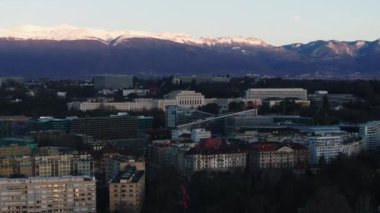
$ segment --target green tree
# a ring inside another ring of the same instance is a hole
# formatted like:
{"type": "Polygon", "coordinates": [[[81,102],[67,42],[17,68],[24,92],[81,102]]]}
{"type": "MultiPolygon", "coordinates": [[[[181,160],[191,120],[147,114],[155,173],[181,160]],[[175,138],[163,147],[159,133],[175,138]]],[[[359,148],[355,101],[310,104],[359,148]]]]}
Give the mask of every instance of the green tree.
{"type": "Polygon", "coordinates": [[[316,192],[309,200],[306,204],[304,213],[350,213],[352,212],[351,208],[350,208],[345,196],[342,194],[337,192],[336,190],[325,187],[323,187],[316,191],[316,192]]]}

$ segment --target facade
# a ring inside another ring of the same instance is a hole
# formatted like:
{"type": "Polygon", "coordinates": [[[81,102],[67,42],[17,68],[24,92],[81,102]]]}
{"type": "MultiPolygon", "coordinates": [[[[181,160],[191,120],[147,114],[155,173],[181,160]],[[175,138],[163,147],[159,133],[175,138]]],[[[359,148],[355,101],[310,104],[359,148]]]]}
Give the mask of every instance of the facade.
{"type": "Polygon", "coordinates": [[[115,177],[116,175],[120,173],[120,171],[124,171],[127,167],[136,167],[137,170],[145,171],[145,163],[144,159],[140,158],[140,159],[134,157],[134,156],[114,155],[110,157],[103,160],[105,160],[105,171],[106,181],[108,181],[115,177]]]}
{"type": "Polygon", "coordinates": [[[3,136],[7,137],[15,135],[21,135],[25,133],[25,132],[28,128],[29,120],[31,120],[27,117],[23,116],[0,116],[0,136],[5,137],[3,136]]]}
{"type": "Polygon", "coordinates": [[[83,134],[91,136],[95,139],[104,140],[110,140],[126,138],[136,138],[138,133],[138,117],[123,115],[118,116],[100,117],[79,118],[72,121],[71,132],[75,134],[83,134]]]}
{"type": "Polygon", "coordinates": [[[323,100],[325,96],[327,96],[330,107],[333,108],[337,107],[345,103],[352,102],[353,102],[357,99],[351,94],[329,94],[328,91],[317,91],[313,94],[308,95],[308,98],[312,104],[316,106],[321,107],[323,106],[323,100]]]}
{"type": "Polygon", "coordinates": [[[229,83],[230,79],[229,77],[225,76],[181,76],[179,77],[174,77],[172,81],[173,84],[187,83],[191,83],[194,82],[198,84],[201,83],[229,83]]]}
{"type": "Polygon", "coordinates": [[[209,131],[204,130],[206,129],[193,129],[191,132],[191,140],[195,142],[200,142],[202,139],[206,139],[211,138],[211,132],[209,131]]]}
{"type": "Polygon", "coordinates": [[[55,177],[69,175],[76,175],[94,176],[94,162],[91,155],[85,154],[69,154],[67,155],[41,156],[34,157],[34,164],[35,172],[34,176],[47,177],[55,177]]]}
{"type": "Polygon", "coordinates": [[[235,102],[240,103],[240,102],[244,103],[246,107],[255,108],[256,108],[261,105],[262,105],[262,103],[261,99],[255,99],[257,98],[252,99],[242,98],[207,98],[209,99],[205,99],[205,104],[215,103],[216,104],[220,107],[220,112],[227,112],[229,109],[229,104],[233,102],[235,102]]]}
{"type": "Polygon", "coordinates": [[[245,93],[245,98],[248,99],[260,99],[262,100],[270,98],[276,98],[280,99],[293,98],[304,100],[307,100],[307,90],[300,88],[255,88],[253,89],[248,89],[245,93]]]}
{"type": "Polygon", "coordinates": [[[341,153],[346,156],[351,156],[359,154],[362,150],[362,140],[358,139],[354,140],[348,141],[344,143],[343,142],[341,153]]]}
{"type": "Polygon", "coordinates": [[[133,78],[135,77],[128,75],[98,75],[94,77],[94,87],[97,89],[118,89],[133,88],[133,78]]]}
{"type": "Polygon", "coordinates": [[[68,175],[83,176],[94,176],[94,162],[91,156],[86,154],[67,154],[65,155],[57,155],[35,156],[13,157],[6,158],[0,159],[0,176],[7,177],[14,175],[23,175],[33,177],[33,176],[42,177],[56,177],[68,175]]]}
{"type": "Polygon", "coordinates": [[[360,125],[359,134],[362,138],[363,140],[363,146],[364,150],[368,150],[366,151],[378,149],[380,146],[380,121],[371,121],[364,124],[360,125]]]}
{"type": "Polygon", "coordinates": [[[313,136],[308,138],[308,143],[310,154],[310,163],[313,164],[317,164],[323,155],[323,157],[327,163],[328,162],[329,162],[335,158],[340,154],[342,153],[342,147],[343,141],[342,137],[338,136],[313,136]]]}
{"type": "Polygon", "coordinates": [[[186,152],[185,157],[185,176],[190,178],[192,174],[203,171],[208,172],[241,172],[245,170],[246,166],[246,152],[230,147],[223,148],[217,149],[204,149],[197,147],[186,152]]]}
{"type": "Polygon", "coordinates": [[[74,150],[80,148],[78,147],[83,147],[84,144],[87,144],[93,141],[93,137],[81,134],[76,134],[66,133],[61,131],[57,131],[51,130],[53,131],[34,131],[30,132],[31,135],[34,139],[37,144],[41,147],[51,146],[56,147],[64,147],[74,149],[74,150]]]}
{"type": "MultiPolygon", "coordinates": [[[[205,99],[203,95],[194,91],[178,90],[177,91],[173,91],[164,96],[164,99],[171,100],[175,100],[177,105],[181,107],[194,108],[196,108],[205,104],[205,99]]],[[[172,105],[174,104],[170,104],[168,105],[172,105]]]]}
{"type": "Polygon", "coordinates": [[[258,116],[256,111],[255,113],[249,114],[242,114],[234,116],[229,117],[225,119],[225,127],[228,132],[234,132],[238,131],[254,129],[266,127],[277,127],[284,126],[282,127],[291,126],[308,126],[313,124],[313,118],[308,117],[292,116],[258,116]]]}
{"type": "Polygon", "coordinates": [[[145,96],[149,94],[149,90],[147,89],[126,89],[122,91],[123,95],[123,96],[127,96],[131,94],[135,94],[139,97],[145,96]]]}
{"type": "Polygon", "coordinates": [[[208,113],[204,112],[194,109],[182,107],[180,107],[176,105],[171,105],[166,108],[165,117],[166,115],[166,126],[169,128],[174,128],[178,125],[192,122],[201,119],[209,118],[215,115],[208,113]]]}
{"type": "Polygon", "coordinates": [[[22,213],[27,212],[34,213],[63,212],[71,212],[96,213],[96,182],[94,178],[84,177],[74,177],[69,176],[65,177],[55,177],[51,178],[42,177],[20,178],[0,178],[0,212],[9,213],[22,213]]]}
{"type": "Polygon", "coordinates": [[[276,142],[272,143],[253,143],[249,151],[249,168],[251,169],[260,168],[258,169],[271,168],[293,168],[297,166],[304,166],[308,164],[309,151],[307,147],[303,145],[295,143],[276,142]]]}
{"type": "Polygon", "coordinates": [[[195,146],[195,143],[175,142],[168,140],[163,140],[161,141],[154,141],[148,145],[148,155],[149,163],[151,170],[165,168],[172,168],[176,169],[177,173],[184,175],[185,171],[184,164],[185,166],[185,153],[195,146]]]}
{"type": "Polygon", "coordinates": [[[61,119],[50,117],[41,117],[38,119],[33,121],[32,124],[32,130],[37,131],[59,131],[67,133],[70,131],[71,123],[74,118],[69,118],[61,119]]]}
{"type": "Polygon", "coordinates": [[[121,111],[127,112],[128,111],[139,111],[150,110],[154,108],[154,104],[153,99],[135,99],[134,101],[124,102],[89,102],[90,101],[82,102],[72,102],[68,103],[68,108],[72,110],[86,111],[90,111],[100,109],[105,109],[121,111]]]}
{"type": "Polygon", "coordinates": [[[141,212],[142,206],[144,201],[145,193],[145,170],[139,170],[135,167],[129,166],[122,171],[118,175],[111,180],[109,184],[109,196],[110,212],[126,212],[137,213],[141,212]]]}
{"type": "Polygon", "coordinates": [[[1,138],[0,141],[0,158],[4,157],[17,156],[23,156],[30,155],[36,152],[37,150],[37,144],[34,143],[34,140],[27,138],[1,138]]]}

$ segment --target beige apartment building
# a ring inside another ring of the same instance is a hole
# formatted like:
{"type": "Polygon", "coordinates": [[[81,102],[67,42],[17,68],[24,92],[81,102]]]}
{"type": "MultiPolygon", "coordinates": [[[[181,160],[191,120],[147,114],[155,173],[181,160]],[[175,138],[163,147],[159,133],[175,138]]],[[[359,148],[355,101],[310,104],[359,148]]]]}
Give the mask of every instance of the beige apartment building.
{"type": "Polygon", "coordinates": [[[12,157],[0,159],[0,176],[4,177],[8,177],[11,175],[23,175],[27,176],[50,177],[55,177],[67,175],[80,175],[93,176],[94,172],[94,163],[93,159],[91,155],[85,154],[63,154],[61,155],[30,156],[18,157],[12,157]]]}
{"type": "Polygon", "coordinates": [[[309,152],[308,148],[301,144],[296,143],[274,142],[267,142],[265,143],[253,143],[249,151],[249,168],[251,169],[260,168],[258,169],[271,168],[293,168],[297,166],[304,166],[308,164],[309,152]]]}
{"type": "Polygon", "coordinates": [[[81,176],[68,176],[64,177],[52,177],[10,178],[0,178],[0,213],[34,213],[63,212],[96,213],[96,182],[94,178],[92,178],[81,176]]]}
{"type": "Polygon", "coordinates": [[[141,170],[137,170],[136,166],[128,166],[125,170],[121,172],[109,182],[109,196],[110,212],[120,212],[137,213],[141,212],[145,194],[145,171],[141,170]]]}

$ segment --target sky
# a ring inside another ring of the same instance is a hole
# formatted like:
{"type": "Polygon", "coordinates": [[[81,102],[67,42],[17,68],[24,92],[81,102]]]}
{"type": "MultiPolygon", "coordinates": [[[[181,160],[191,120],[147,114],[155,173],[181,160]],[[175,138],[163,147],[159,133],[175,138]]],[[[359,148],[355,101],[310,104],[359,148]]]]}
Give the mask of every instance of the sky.
{"type": "Polygon", "coordinates": [[[70,25],[82,27],[98,28],[108,30],[134,30],[152,32],[166,32],[185,33],[194,36],[239,36],[260,38],[270,44],[280,45],[300,42],[304,43],[316,40],[343,40],[347,41],[360,40],[375,40],[380,38],[380,0],[245,0],[0,0],[0,28],[10,28],[28,24],[40,26],[70,25]]]}

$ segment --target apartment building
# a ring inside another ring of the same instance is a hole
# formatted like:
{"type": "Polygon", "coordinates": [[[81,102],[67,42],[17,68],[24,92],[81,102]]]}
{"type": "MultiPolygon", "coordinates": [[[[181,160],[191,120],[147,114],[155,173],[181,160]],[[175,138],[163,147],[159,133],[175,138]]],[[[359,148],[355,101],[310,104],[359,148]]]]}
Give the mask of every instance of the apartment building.
{"type": "Polygon", "coordinates": [[[18,178],[0,178],[0,212],[5,213],[22,213],[27,212],[34,213],[63,212],[96,213],[96,182],[95,178],[80,176],[67,176],[65,177],[40,177],[18,178]]]}
{"type": "Polygon", "coordinates": [[[141,157],[142,158],[137,158],[133,156],[115,155],[105,159],[106,168],[105,171],[106,180],[108,181],[110,180],[120,173],[120,171],[124,171],[126,167],[136,167],[136,169],[141,171],[145,171],[145,160],[141,157]]]}
{"type": "Polygon", "coordinates": [[[2,157],[17,156],[21,156],[30,155],[36,152],[37,148],[37,144],[35,144],[34,140],[27,138],[1,138],[0,141],[0,158],[2,157]]]}
{"type": "Polygon", "coordinates": [[[195,147],[196,143],[188,142],[176,142],[169,140],[160,140],[158,141],[154,141],[148,145],[148,157],[150,169],[154,172],[155,169],[168,168],[172,168],[176,170],[180,174],[184,174],[185,170],[184,166],[185,164],[185,153],[191,149],[191,148],[195,147]]]}
{"type": "Polygon", "coordinates": [[[94,162],[91,155],[85,154],[64,154],[60,155],[31,156],[15,157],[11,157],[0,159],[0,176],[7,177],[14,175],[36,176],[39,177],[56,177],[68,175],[85,176],[93,176],[94,172],[94,162]]]}
{"type": "Polygon", "coordinates": [[[313,164],[317,164],[322,157],[322,155],[326,162],[329,162],[338,156],[342,151],[343,140],[341,136],[313,136],[308,138],[308,145],[310,153],[310,163],[313,164]]]}
{"type": "Polygon", "coordinates": [[[145,193],[145,170],[139,170],[135,167],[129,165],[125,170],[121,171],[118,175],[111,180],[109,184],[109,196],[110,212],[126,212],[137,213],[141,212],[142,206],[144,201],[145,193]]]}
{"type": "Polygon", "coordinates": [[[246,152],[234,147],[226,146],[228,147],[220,147],[216,149],[211,148],[211,149],[196,147],[186,152],[185,157],[185,176],[190,178],[192,174],[203,171],[208,172],[240,172],[245,170],[246,166],[246,152]]]}
{"type": "Polygon", "coordinates": [[[303,166],[308,164],[309,151],[307,147],[301,144],[296,143],[276,142],[270,143],[253,143],[249,149],[249,157],[248,155],[249,163],[249,168],[251,169],[260,168],[258,169],[273,168],[293,168],[297,166],[303,166]]]}

